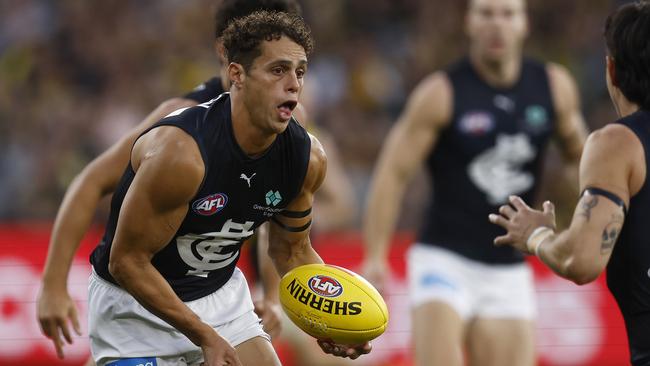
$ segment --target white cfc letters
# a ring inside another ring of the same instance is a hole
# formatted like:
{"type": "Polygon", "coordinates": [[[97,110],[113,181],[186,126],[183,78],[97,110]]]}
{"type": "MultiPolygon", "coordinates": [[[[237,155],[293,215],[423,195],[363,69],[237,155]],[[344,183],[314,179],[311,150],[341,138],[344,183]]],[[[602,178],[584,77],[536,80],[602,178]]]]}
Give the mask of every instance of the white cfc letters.
{"type": "Polygon", "coordinates": [[[521,168],[534,159],[537,152],[535,146],[531,144],[527,135],[520,133],[514,135],[499,134],[496,139],[496,145],[476,157],[468,166],[468,174],[472,182],[487,195],[488,202],[493,205],[504,204],[510,195],[525,192],[534,185],[534,176],[521,168]]]}
{"type": "Polygon", "coordinates": [[[242,224],[233,221],[230,219],[224,223],[221,231],[201,234],[187,234],[176,238],[176,242],[179,254],[182,260],[192,268],[185,274],[196,276],[207,277],[209,272],[226,267],[237,259],[239,251],[239,243],[253,235],[252,228],[255,222],[249,221],[242,224]]]}

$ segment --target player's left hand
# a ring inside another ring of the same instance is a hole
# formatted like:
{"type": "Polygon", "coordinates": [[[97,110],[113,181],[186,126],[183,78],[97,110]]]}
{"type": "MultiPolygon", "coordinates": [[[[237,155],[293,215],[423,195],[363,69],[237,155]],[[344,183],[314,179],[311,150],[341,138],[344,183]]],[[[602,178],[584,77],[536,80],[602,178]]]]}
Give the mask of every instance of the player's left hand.
{"type": "Polygon", "coordinates": [[[254,303],[254,312],[261,318],[264,331],[273,339],[279,336],[282,327],[281,316],[281,308],[280,303],[265,299],[263,300],[259,300],[254,303]]]}
{"type": "Polygon", "coordinates": [[[345,358],[348,357],[353,360],[359,357],[364,354],[368,354],[372,348],[371,344],[367,342],[363,344],[355,346],[336,344],[330,341],[324,340],[317,340],[318,344],[324,352],[336,356],[345,358]]]}
{"type": "Polygon", "coordinates": [[[500,226],[507,230],[507,233],[494,239],[494,244],[498,246],[505,245],[510,245],[523,252],[528,254],[527,241],[532,232],[538,227],[545,226],[554,229],[556,228],[554,206],[549,200],[543,203],[543,211],[531,209],[519,196],[509,196],[509,204],[504,205],[499,208],[499,214],[489,214],[489,221],[500,226]]]}

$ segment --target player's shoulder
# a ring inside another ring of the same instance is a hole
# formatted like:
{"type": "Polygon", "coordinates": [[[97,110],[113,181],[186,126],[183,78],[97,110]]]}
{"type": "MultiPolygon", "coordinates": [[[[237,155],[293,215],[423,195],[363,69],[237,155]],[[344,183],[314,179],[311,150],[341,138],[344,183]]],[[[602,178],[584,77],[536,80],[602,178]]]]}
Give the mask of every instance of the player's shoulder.
{"type": "Polygon", "coordinates": [[[571,73],[567,67],[561,64],[553,62],[545,62],[544,65],[545,70],[551,83],[556,83],[562,85],[571,84],[572,86],[575,82],[573,77],[571,73]]]}
{"type": "Polygon", "coordinates": [[[422,94],[431,98],[451,97],[451,90],[452,86],[449,79],[448,72],[444,70],[440,70],[427,75],[421,81],[415,89],[415,93],[422,94]]]}
{"type": "Polygon", "coordinates": [[[439,126],[443,126],[449,122],[451,118],[453,106],[453,92],[449,77],[445,71],[437,71],[426,76],[416,87],[409,98],[407,105],[407,121],[411,121],[419,124],[422,123],[439,126]]]}
{"type": "Polygon", "coordinates": [[[160,126],[149,131],[136,141],[133,148],[131,160],[132,166],[136,172],[146,164],[148,174],[160,182],[174,182],[179,191],[184,191],[188,194],[192,193],[202,181],[205,173],[205,165],[199,148],[195,140],[183,130],[174,126],[160,126]]]}
{"type": "Polygon", "coordinates": [[[569,111],[573,108],[577,107],[579,103],[579,97],[576,83],[568,68],[558,63],[550,62],[544,63],[544,65],[548,80],[551,93],[555,107],[558,112],[569,111]]]}
{"type": "Polygon", "coordinates": [[[317,137],[309,133],[308,134],[311,145],[310,150],[310,154],[307,172],[304,186],[309,187],[314,187],[314,191],[321,185],[325,177],[327,166],[327,155],[321,143],[317,137]]]}
{"type": "Polygon", "coordinates": [[[628,142],[634,139],[636,139],[636,135],[631,129],[620,123],[610,123],[594,131],[589,135],[589,139],[592,143],[603,144],[616,144],[628,142]]]}
{"type": "Polygon", "coordinates": [[[603,127],[592,132],[587,139],[585,147],[586,150],[600,152],[605,157],[614,158],[624,156],[633,153],[635,150],[642,149],[642,144],[637,135],[628,127],[620,123],[609,123],[603,127]]]}

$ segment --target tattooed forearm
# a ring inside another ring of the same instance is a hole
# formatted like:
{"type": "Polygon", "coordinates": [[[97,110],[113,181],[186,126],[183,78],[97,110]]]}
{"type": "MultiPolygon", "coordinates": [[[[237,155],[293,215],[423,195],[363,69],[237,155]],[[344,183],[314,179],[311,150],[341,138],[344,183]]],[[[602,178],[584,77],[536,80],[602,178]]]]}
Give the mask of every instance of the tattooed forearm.
{"type": "Polygon", "coordinates": [[[593,208],[597,205],[599,200],[597,195],[587,195],[583,201],[580,206],[580,210],[579,214],[584,217],[585,217],[586,221],[589,221],[591,217],[591,212],[593,208]]]}
{"type": "Polygon", "coordinates": [[[619,235],[623,225],[624,219],[624,215],[616,213],[612,215],[611,221],[607,224],[602,233],[602,237],[601,248],[600,250],[601,254],[608,254],[613,248],[619,235]]]}

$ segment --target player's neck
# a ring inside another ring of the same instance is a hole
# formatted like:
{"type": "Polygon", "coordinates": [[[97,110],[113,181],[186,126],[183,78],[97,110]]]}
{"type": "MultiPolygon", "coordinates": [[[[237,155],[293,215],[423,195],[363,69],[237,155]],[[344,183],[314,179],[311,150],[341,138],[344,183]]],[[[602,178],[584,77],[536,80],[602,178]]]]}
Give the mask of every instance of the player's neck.
{"type": "Polygon", "coordinates": [[[236,142],[242,151],[249,157],[254,158],[261,155],[268,150],[268,149],[275,140],[278,134],[272,134],[266,133],[252,123],[252,117],[242,101],[240,101],[237,95],[231,91],[231,111],[233,132],[236,142]]]}
{"type": "Polygon", "coordinates": [[[474,52],[470,52],[470,61],[481,78],[489,85],[496,88],[511,88],[518,80],[520,75],[521,63],[521,57],[513,57],[496,62],[492,62],[481,57],[474,52]]]}
{"type": "Polygon", "coordinates": [[[639,110],[639,106],[636,104],[631,102],[624,97],[620,91],[618,91],[617,95],[612,97],[613,103],[616,111],[619,117],[622,118],[632,114],[639,110]]]}

